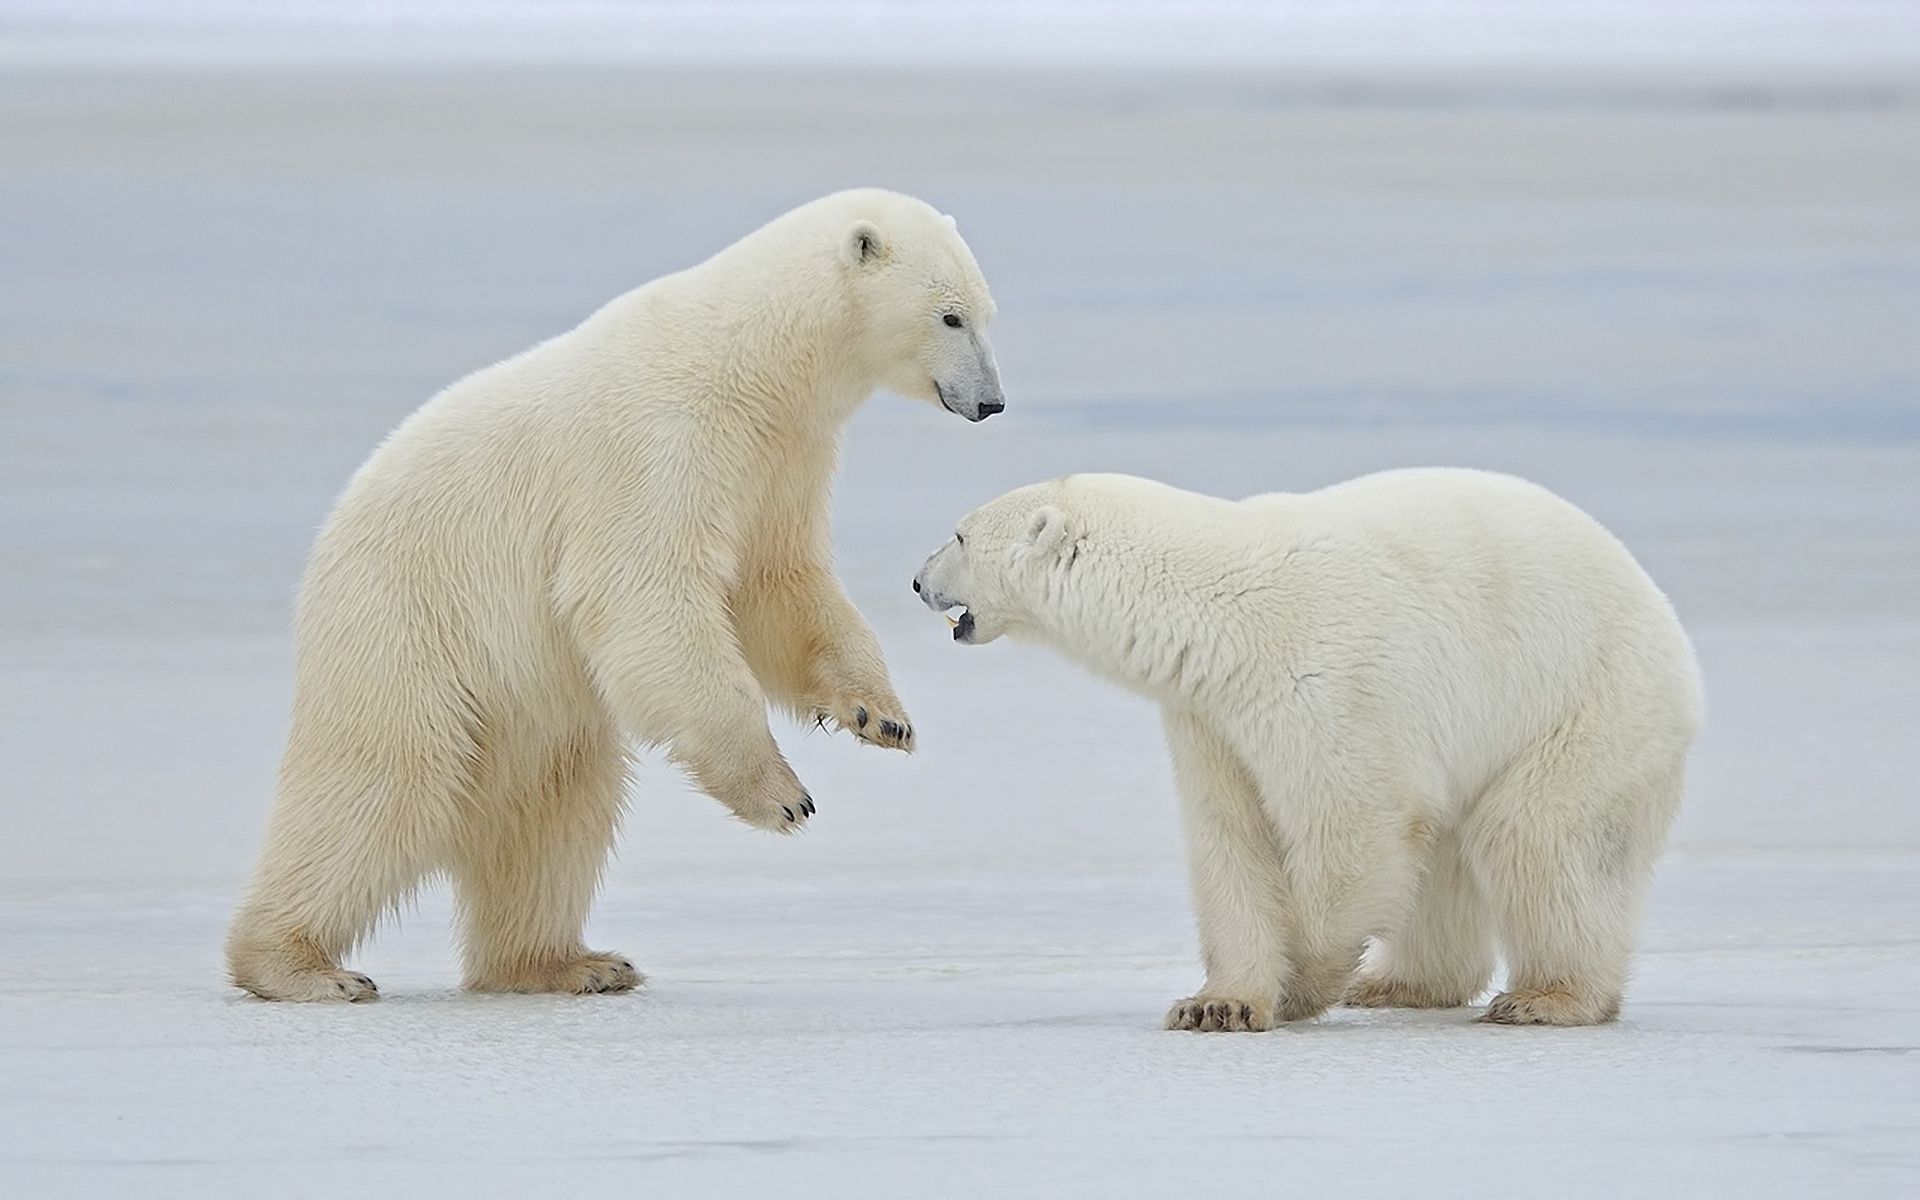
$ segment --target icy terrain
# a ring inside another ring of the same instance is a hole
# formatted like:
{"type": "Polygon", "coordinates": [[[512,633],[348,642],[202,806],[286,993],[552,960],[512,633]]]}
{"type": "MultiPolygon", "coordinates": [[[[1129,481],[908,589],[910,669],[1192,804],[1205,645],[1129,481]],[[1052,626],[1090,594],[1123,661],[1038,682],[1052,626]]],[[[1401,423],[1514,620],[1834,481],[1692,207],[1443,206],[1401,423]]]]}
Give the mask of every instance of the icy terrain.
{"type": "Polygon", "coordinates": [[[1129,76],[756,80],[596,70],[298,72],[98,77],[45,67],[0,75],[0,1183],[8,1195],[425,1194],[1172,1195],[1225,1186],[1362,1195],[1913,1195],[1920,1180],[1920,220],[1920,111],[1910,94],[1758,93],[1547,105],[1306,100],[1259,77],[1154,84],[1129,76]],[[359,957],[385,998],[353,1009],[265,1006],[222,987],[217,942],[265,820],[289,696],[287,604],[309,536],[346,475],[384,431],[440,384],[568,325],[621,289],[692,260],[799,199],[861,181],[912,189],[956,213],[995,286],[1009,412],[979,427],[882,395],[854,423],[836,505],[843,572],[882,638],[926,746],[913,760],[784,727],[778,731],[822,808],[806,836],[782,842],[741,829],[655,764],[643,770],[591,942],[630,953],[654,982],[636,996],[570,1000],[459,995],[441,891],[359,957]],[[1671,592],[1700,645],[1713,711],[1620,1025],[1578,1032],[1481,1028],[1468,1013],[1343,1013],[1263,1037],[1160,1033],[1163,1008],[1198,982],[1168,775],[1152,710],[1024,647],[955,648],[906,583],[958,514],[1004,487],[1072,469],[1128,469],[1223,493],[1309,488],[1365,470],[1423,462],[1513,469],[1558,489],[1615,527],[1671,592]]]}

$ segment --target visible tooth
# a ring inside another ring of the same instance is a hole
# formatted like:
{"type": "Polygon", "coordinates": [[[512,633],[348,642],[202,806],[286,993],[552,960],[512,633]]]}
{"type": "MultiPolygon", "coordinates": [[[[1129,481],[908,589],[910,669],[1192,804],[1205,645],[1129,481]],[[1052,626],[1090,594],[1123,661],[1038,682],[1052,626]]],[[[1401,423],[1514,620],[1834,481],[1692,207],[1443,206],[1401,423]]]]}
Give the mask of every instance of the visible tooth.
{"type": "Polygon", "coordinates": [[[958,620],[949,615],[944,617],[950,628],[954,628],[958,626],[958,620]]]}

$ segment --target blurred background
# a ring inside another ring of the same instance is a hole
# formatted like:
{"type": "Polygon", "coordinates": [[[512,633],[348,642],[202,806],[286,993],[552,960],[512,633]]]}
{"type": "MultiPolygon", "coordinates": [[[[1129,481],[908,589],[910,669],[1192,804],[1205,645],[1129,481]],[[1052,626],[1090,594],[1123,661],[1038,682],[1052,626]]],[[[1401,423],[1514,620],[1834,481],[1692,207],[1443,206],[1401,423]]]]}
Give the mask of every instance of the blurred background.
{"type": "MultiPolygon", "coordinates": [[[[310,538],[348,474],[387,430],[441,385],[573,324],[614,294],[697,260],[797,202],[868,182],[911,191],[957,215],[996,292],[1009,414],[977,429],[884,394],[853,425],[837,496],[837,543],[848,584],[886,643],[927,748],[911,763],[787,732],[831,807],[806,847],[763,846],[767,869],[814,869],[814,856],[940,857],[984,817],[1000,831],[968,854],[1166,858],[1172,811],[1152,711],[1025,649],[955,650],[904,585],[958,515],[1007,487],[1072,470],[1123,469],[1222,494],[1307,489],[1379,467],[1440,463],[1513,470],[1563,492],[1617,530],[1671,594],[1701,646],[1713,714],[1676,842],[1683,847],[1920,845],[1914,669],[1920,662],[1920,10],[1889,3],[850,4],[0,3],[0,745],[15,836],[0,842],[0,877],[236,882],[257,845],[289,699],[289,603],[310,538]]],[[[745,839],[666,775],[641,791],[624,864],[671,869],[690,851],[735,859],[745,839]]]]}
{"type": "MultiPolygon", "coordinates": [[[[1920,802],[1920,6],[1888,0],[1394,0],[1252,3],[242,3],[238,0],[0,0],[0,896],[15,990],[45,997],[80,980],[102,998],[173,989],[226,1021],[259,1021],[221,996],[217,939],[260,841],[291,696],[289,606],[308,543],[340,486],[382,435],[443,384],[572,325],[615,294],[695,261],[793,205],[846,185],[909,190],[955,215],[993,285],[1008,412],[979,428],[883,393],[852,424],[835,499],[841,572],[881,638],[925,746],[912,760],[784,726],[775,730],[822,807],[806,838],[778,843],[741,830],[656,762],[643,766],[597,928],[657,972],[728,994],[781,954],[797,974],[998,973],[1051,996],[1050,962],[1126,961],[1101,1020],[1144,1031],[1193,973],[1174,803],[1154,711],[1025,646],[954,647],[907,583],[959,514],[1008,487],[1073,470],[1126,470],[1225,495],[1312,488],[1376,468],[1436,463],[1510,470],[1551,486],[1613,527],[1671,595],[1701,651],[1711,715],[1651,916],[1642,996],[1686,1008],[1721,980],[1806,978],[1808,964],[1766,957],[1790,942],[1894,1009],[1910,1041],[1920,802]],[[1701,976],[1697,951],[1753,954],[1701,976]]],[[[452,986],[444,895],[428,892],[421,913],[361,960],[391,996],[452,986]]],[[[1755,1162],[1753,1186],[1815,1178],[1848,1148],[1755,1162]]],[[[1891,1129],[1913,1130],[1912,1086],[1891,1129]]]]}

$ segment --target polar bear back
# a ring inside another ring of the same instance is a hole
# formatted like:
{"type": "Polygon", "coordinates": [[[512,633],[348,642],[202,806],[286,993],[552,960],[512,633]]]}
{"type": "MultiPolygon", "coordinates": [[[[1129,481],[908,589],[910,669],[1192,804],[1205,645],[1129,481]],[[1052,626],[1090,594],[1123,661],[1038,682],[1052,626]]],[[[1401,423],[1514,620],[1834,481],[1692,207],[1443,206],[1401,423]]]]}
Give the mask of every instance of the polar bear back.
{"type": "Polygon", "coordinates": [[[1699,721],[1700,687],[1692,648],[1668,600],[1623,544],[1590,515],[1541,486],[1507,475],[1464,469],[1413,469],[1373,474],[1301,496],[1262,496],[1243,501],[1249,533],[1271,547],[1266,562],[1290,608],[1281,622],[1304,675],[1315,669],[1347,677],[1324,692],[1356,722],[1400,730],[1407,747],[1443,746],[1452,788],[1476,787],[1521,745],[1603,708],[1615,740],[1689,738],[1699,721]]]}
{"type": "Polygon", "coordinates": [[[1467,796],[1482,787],[1525,745],[1604,711],[1608,740],[1622,746],[1644,738],[1650,752],[1690,740],[1700,715],[1700,688],[1692,649],[1669,602],[1621,542],[1588,514],[1544,488],[1511,476],[1467,469],[1405,469],[1369,475],[1306,494],[1275,493],[1232,502],[1129,476],[1076,475],[1002,499],[1018,506],[1055,502],[1081,538],[1065,603],[1047,602],[1045,639],[1096,671],[1178,707],[1215,712],[1300,755],[1320,755],[1331,740],[1360,746],[1418,777],[1413,786],[1467,796]]]}

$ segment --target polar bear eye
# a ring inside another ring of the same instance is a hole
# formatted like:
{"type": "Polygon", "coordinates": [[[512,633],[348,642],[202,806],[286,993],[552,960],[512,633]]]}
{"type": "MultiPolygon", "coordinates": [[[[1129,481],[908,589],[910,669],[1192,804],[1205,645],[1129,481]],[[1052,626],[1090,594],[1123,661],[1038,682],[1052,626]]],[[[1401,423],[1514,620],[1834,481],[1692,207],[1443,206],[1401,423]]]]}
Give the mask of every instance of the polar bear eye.
{"type": "Polygon", "coordinates": [[[943,318],[944,324],[951,328],[961,328],[963,325],[963,321],[958,315],[951,313],[946,313],[943,318]]]}
{"type": "Polygon", "coordinates": [[[964,536],[960,533],[957,530],[954,535],[954,540],[958,546],[964,547],[965,543],[964,536]]]}

